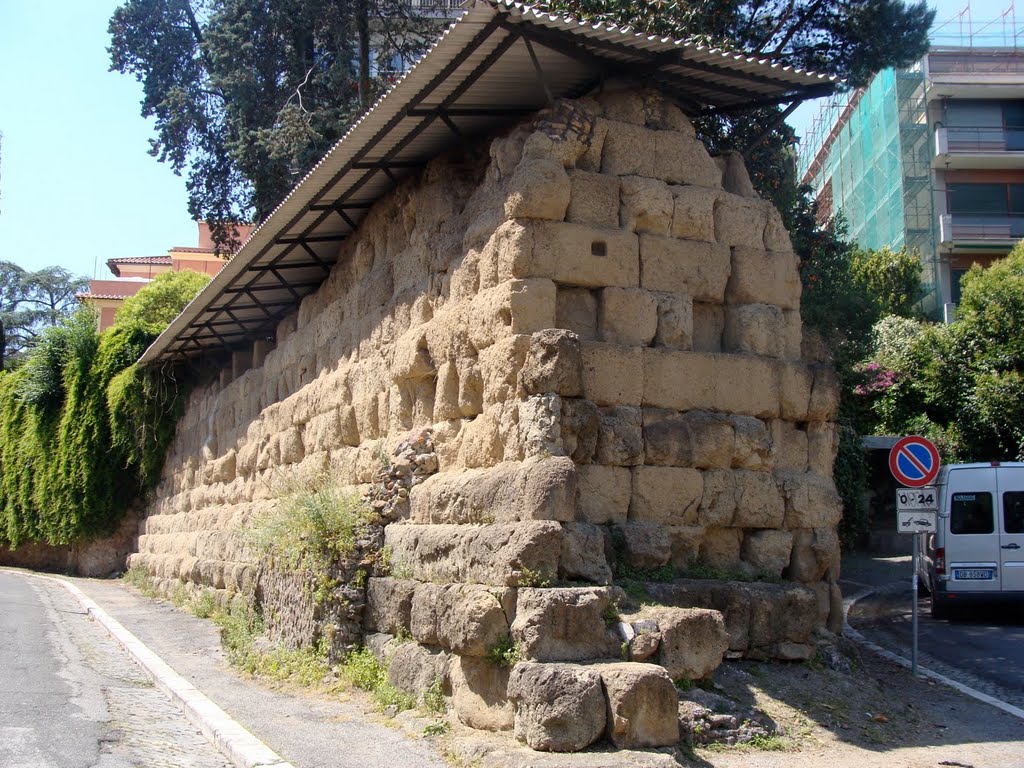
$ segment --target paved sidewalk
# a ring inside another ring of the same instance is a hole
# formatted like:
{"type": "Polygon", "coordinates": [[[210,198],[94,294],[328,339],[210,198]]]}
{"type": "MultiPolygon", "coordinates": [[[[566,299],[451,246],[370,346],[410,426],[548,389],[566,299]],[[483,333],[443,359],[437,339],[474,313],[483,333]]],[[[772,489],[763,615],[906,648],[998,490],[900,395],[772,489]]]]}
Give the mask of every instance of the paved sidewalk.
{"type": "Polygon", "coordinates": [[[143,643],[165,663],[295,768],[445,768],[446,764],[429,741],[411,737],[352,702],[274,691],[245,678],[229,667],[221,649],[218,630],[210,620],[202,620],[174,607],[169,603],[142,597],[118,581],[65,578],[143,643]]]}

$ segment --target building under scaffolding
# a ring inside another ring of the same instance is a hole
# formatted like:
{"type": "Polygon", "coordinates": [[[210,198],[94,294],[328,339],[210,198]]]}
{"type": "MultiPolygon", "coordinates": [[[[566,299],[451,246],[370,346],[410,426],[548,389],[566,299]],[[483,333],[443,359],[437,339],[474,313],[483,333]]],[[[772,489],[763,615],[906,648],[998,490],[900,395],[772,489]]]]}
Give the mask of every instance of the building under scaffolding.
{"type": "Polygon", "coordinates": [[[924,309],[935,316],[950,312],[959,298],[959,280],[973,262],[986,265],[1008,251],[1024,234],[1024,28],[1018,24],[1012,5],[997,21],[973,22],[969,5],[957,18],[932,28],[932,51],[910,67],[880,71],[866,87],[826,102],[803,139],[799,159],[799,177],[815,190],[820,221],[839,213],[847,224],[849,237],[863,247],[916,249],[923,263],[924,309]]]}

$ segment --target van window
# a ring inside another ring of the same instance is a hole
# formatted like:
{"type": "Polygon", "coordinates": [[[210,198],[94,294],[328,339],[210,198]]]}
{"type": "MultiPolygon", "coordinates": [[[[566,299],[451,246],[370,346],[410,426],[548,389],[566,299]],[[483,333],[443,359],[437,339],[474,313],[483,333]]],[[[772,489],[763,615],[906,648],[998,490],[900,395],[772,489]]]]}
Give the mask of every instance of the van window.
{"type": "Polygon", "coordinates": [[[950,529],[951,533],[964,535],[975,534],[990,534],[994,532],[994,520],[991,494],[987,492],[966,492],[952,494],[950,529]]]}
{"type": "Polygon", "coordinates": [[[1018,492],[1004,492],[1003,497],[1004,532],[1008,533],[1024,533],[1024,492],[1016,491],[1018,492]]]}

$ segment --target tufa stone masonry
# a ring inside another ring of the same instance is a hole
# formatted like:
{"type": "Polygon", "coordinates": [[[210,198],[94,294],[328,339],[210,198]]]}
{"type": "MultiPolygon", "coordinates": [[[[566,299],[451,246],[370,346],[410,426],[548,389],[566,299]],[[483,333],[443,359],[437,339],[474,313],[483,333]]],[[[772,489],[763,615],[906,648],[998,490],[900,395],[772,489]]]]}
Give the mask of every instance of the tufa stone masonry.
{"type": "Polygon", "coordinates": [[[329,622],[336,653],[361,641],[390,663],[394,683],[418,695],[439,679],[459,720],[478,729],[505,730],[534,749],[570,751],[606,738],[619,747],[665,746],[679,740],[675,680],[704,678],[727,656],[803,659],[812,655],[815,632],[840,628],[838,496],[831,480],[838,390],[832,369],[802,355],[798,263],[777,211],[755,195],[739,156],[711,158],[678,108],[654,91],[621,90],[559,104],[509,133],[437,159],[378,203],[343,249],[329,279],[278,327],[275,348],[255,355],[255,366],[194,391],[131,560],[166,588],[186,584],[258,596],[279,638],[296,644],[316,640],[329,622]],[[261,565],[245,532],[273,504],[279,479],[324,474],[359,489],[381,520],[352,557],[373,570],[365,585],[349,583],[340,610],[320,610],[261,565]]]}

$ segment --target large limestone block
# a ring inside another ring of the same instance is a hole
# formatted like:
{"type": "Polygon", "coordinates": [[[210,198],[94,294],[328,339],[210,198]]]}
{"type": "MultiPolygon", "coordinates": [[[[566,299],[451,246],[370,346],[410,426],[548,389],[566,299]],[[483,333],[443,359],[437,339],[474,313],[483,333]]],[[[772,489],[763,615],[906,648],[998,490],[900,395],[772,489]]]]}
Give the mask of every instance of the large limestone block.
{"type": "Polygon", "coordinates": [[[748,198],[758,198],[747,170],[741,153],[734,151],[727,151],[716,157],[715,161],[722,173],[722,186],[726,191],[738,196],[748,198]]]}
{"type": "Polygon", "coordinates": [[[610,343],[639,346],[649,346],[658,329],[658,301],[654,293],[636,288],[604,288],[601,292],[598,316],[598,329],[601,340],[610,343]]]}
{"type": "Polygon", "coordinates": [[[731,246],[739,246],[756,249],[764,249],[764,234],[767,223],[768,211],[772,206],[767,202],[730,193],[721,193],[718,198],[715,208],[715,237],[718,242],[731,246]]]}
{"type": "MultiPolygon", "coordinates": [[[[481,292],[473,297],[468,316],[460,312],[452,312],[436,319],[435,323],[463,324],[475,349],[481,350],[512,334],[526,334],[552,327],[555,319],[556,297],[556,287],[551,280],[542,277],[505,281],[494,287],[481,292]]],[[[418,335],[421,339],[421,355],[426,355],[427,360],[420,368],[419,376],[433,376],[434,366],[429,357],[426,332],[414,328],[410,333],[418,335]]],[[[449,333],[454,336],[462,332],[463,328],[453,327],[449,333]]],[[[396,369],[400,358],[401,344],[396,349],[396,369]]]]}
{"type": "MultiPolygon", "coordinates": [[[[515,334],[530,334],[552,327],[554,323],[556,310],[556,287],[553,281],[546,278],[531,278],[533,279],[512,280],[497,287],[508,292],[508,307],[510,318],[499,311],[501,322],[515,334]]],[[[478,322],[480,316],[473,312],[473,323],[478,322]]]]}
{"type": "Polygon", "coordinates": [[[590,400],[562,398],[562,414],[560,428],[560,435],[565,453],[579,464],[586,464],[592,461],[596,453],[600,426],[600,410],[590,400]]]}
{"type": "Polygon", "coordinates": [[[779,367],[780,415],[785,419],[793,421],[806,421],[808,418],[814,374],[812,368],[801,362],[783,362],[779,367]]]}
{"type": "Polygon", "coordinates": [[[393,571],[424,581],[474,583],[516,587],[527,574],[553,578],[557,573],[562,534],[561,527],[558,523],[537,521],[508,524],[498,523],[480,526],[391,524],[385,528],[385,546],[390,547],[393,571]]]}
{"type": "Polygon", "coordinates": [[[671,746],[679,742],[678,695],[671,678],[664,668],[651,664],[618,662],[593,665],[593,669],[600,675],[608,701],[608,736],[617,748],[626,749],[671,746]]]}
{"type": "Polygon", "coordinates": [[[774,477],[771,473],[745,470],[734,470],[734,476],[736,495],[736,511],[734,516],[733,525],[738,527],[767,529],[772,528],[781,528],[785,519],[786,509],[783,499],[774,477]]]}
{"type": "Polygon", "coordinates": [[[612,581],[612,574],[607,555],[610,541],[605,527],[583,522],[575,522],[563,524],[563,535],[562,550],[559,563],[559,577],[563,580],[572,582],[579,581],[608,586],[612,581]]]}
{"type": "Polygon", "coordinates": [[[557,294],[555,327],[562,328],[575,332],[582,341],[593,341],[598,339],[597,323],[598,309],[597,298],[594,291],[586,288],[578,288],[567,286],[559,286],[557,294]]]}
{"type": "Polygon", "coordinates": [[[829,421],[834,420],[838,412],[840,392],[839,378],[831,365],[820,364],[813,366],[813,383],[808,406],[808,419],[812,421],[829,421]]]}
{"type": "Polygon", "coordinates": [[[654,340],[656,345],[686,350],[692,349],[693,345],[694,320],[692,299],[689,295],[663,292],[654,292],[657,305],[657,327],[654,340]]]}
{"type": "Polygon", "coordinates": [[[714,241],[714,208],[718,195],[717,191],[697,186],[672,186],[671,190],[673,197],[673,215],[670,233],[673,237],[693,240],[714,241]]]}
{"type": "Polygon", "coordinates": [[[654,660],[664,668],[672,680],[682,680],[695,681],[707,678],[718,668],[729,645],[729,639],[722,614],[717,610],[702,608],[661,607],[646,609],[640,613],[640,618],[656,621],[660,638],[657,653],[654,660]]]}
{"type": "Polygon", "coordinates": [[[659,568],[669,563],[672,557],[672,540],[666,534],[666,529],[664,525],[639,522],[629,522],[613,529],[613,539],[617,539],[616,545],[621,548],[619,558],[628,567],[642,570],[659,568]]]}
{"type": "Polygon", "coordinates": [[[838,426],[833,422],[813,422],[808,425],[806,433],[807,439],[808,469],[812,472],[828,477],[832,476],[834,462],[837,454],[839,443],[838,426]]]}
{"type": "Polygon", "coordinates": [[[703,468],[726,468],[732,464],[736,442],[734,421],[722,415],[699,410],[683,413],[673,410],[645,408],[643,412],[643,430],[645,463],[652,465],[703,468]]]}
{"type": "Polygon", "coordinates": [[[758,530],[747,532],[744,538],[741,552],[742,560],[758,573],[766,575],[776,579],[781,578],[784,571],[790,564],[790,559],[793,548],[793,533],[785,530],[758,530]]]}
{"type": "Polygon", "coordinates": [[[643,405],[684,411],[698,409],[736,413],[764,418],[779,415],[779,373],[776,361],[762,357],[677,351],[655,348],[643,349],[643,405]]]}
{"type": "Polygon", "coordinates": [[[379,578],[370,578],[367,583],[367,602],[364,614],[364,626],[368,631],[397,635],[409,631],[413,594],[416,584],[413,580],[384,577],[379,578]]]}
{"type": "Polygon", "coordinates": [[[620,179],[616,176],[589,172],[577,169],[573,169],[568,172],[571,183],[571,197],[566,214],[566,221],[599,227],[614,228],[620,225],[620,179]]]}
{"type": "Polygon", "coordinates": [[[582,363],[579,337],[571,331],[558,328],[550,328],[532,334],[523,367],[520,376],[520,381],[526,394],[540,394],[552,392],[565,397],[575,397],[581,394],[582,388],[581,371],[582,363]]]}
{"type": "Polygon", "coordinates": [[[742,531],[735,528],[708,528],[704,533],[700,546],[699,557],[702,562],[714,569],[726,572],[734,572],[740,569],[741,565],[740,551],[742,539],[742,531]]]}
{"type": "Polygon", "coordinates": [[[746,416],[735,415],[729,418],[734,426],[735,440],[732,461],[733,468],[767,471],[774,468],[775,448],[770,427],[762,420],[746,416]]]}
{"type": "Polygon", "coordinates": [[[834,527],[806,529],[795,531],[793,537],[792,556],[786,576],[792,580],[807,583],[812,583],[827,578],[831,581],[838,581],[840,565],[840,545],[838,535],[834,527]]]}
{"type": "Polygon", "coordinates": [[[622,523],[626,521],[631,498],[631,472],[629,467],[606,466],[591,464],[577,466],[577,485],[578,489],[577,516],[580,520],[599,525],[613,523],[622,523]]]}
{"type": "Polygon", "coordinates": [[[832,527],[838,524],[842,513],[841,500],[831,477],[812,473],[803,473],[778,470],[775,474],[777,483],[785,501],[785,527],[788,529],[832,527]]]}
{"type": "Polygon", "coordinates": [[[508,635],[509,624],[501,605],[491,590],[482,586],[466,584],[421,584],[416,587],[412,601],[410,629],[413,637],[421,643],[438,646],[462,656],[485,656],[488,650],[508,635]]]}
{"type": "Polygon", "coordinates": [[[703,494],[700,506],[698,510],[698,521],[700,525],[710,527],[720,527],[731,526],[735,517],[737,502],[737,495],[735,474],[731,470],[723,469],[713,469],[703,472],[703,494]]]}
{"type": "MultiPolygon", "coordinates": [[[[550,394],[534,395],[517,404],[508,404],[507,411],[517,410],[518,420],[518,439],[520,447],[516,450],[525,458],[536,457],[561,456],[565,453],[561,438],[561,420],[562,408],[560,395],[550,394]]],[[[506,436],[506,454],[513,446],[509,446],[506,436]]]]}
{"type": "Polygon", "coordinates": [[[645,350],[638,347],[592,342],[583,342],[581,346],[583,383],[583,396],[601,406],[630,405],[640,405],[643,398],[644,378],[636,374],[643,369],[645,350]]]}
{"type": "Polygon", "coordinates": [[[726,302],[730,304],[763,304],[774,305],[785,310],[795,310],[799,308],[801,286],[798,269],[798,260],[794,252],[778,252],[738,246],[732,249],[732,268],[725,294],[726,302]]]}
{"type": "Polygon", "coordinates": [[[613,609],[611,595],[606,587],[581,587],[577,588],[519,588],[515,619],[511,626],[512,639],[519,645],[525,658],[537,661],[574,661],[616,657],[618,653],[619,645],[618,635],[608,626],[607,617],[613,609]]]}
{"type": "Polygon", "coordinates": [[[721,352],[724,332],[724,309],[720,304],[700,303],[693,303],[693,337],[692,350],[700,352],[721,352]]]}
{"type": "Polygon", "coordinates": [[[635,176],[626,176],[621,178],[621,208],[620,221],[623,228],[640,233],[650,233],[667,236],[671,227],[674,203],[671,189],[667,184],[659,180],[635,176]]]}
{"type": "Polygon", "coordinates": [[[508,699],[507,690],[511,670],[507,667],[499,666],[488,660],[471,657],[453,656],[448,670],[452,691],[452,705],[458,719],[464,724],[477,729],[495,731],[512,730],[514,721],[512,704],[508,699]]]}
{"type": "Polygon", "coordinates": [[[571,183],[562,163],[552,158],[537,158],[523,161],[516,168],[509,183],[509,188],[504,207],[506,218],[531,218],[562,221],[565,217],[571,194],[571,183]]]}
{"type": "Polygon", "coordinates": [[[808,471],[809,434],[807,430],[801,429],[795,423],[781,419],[771,420],[771,438],[775,451],[775,469],[801,472],[808,471]]]}
{"type": "Polygon", "coordinates": [[[729,305],[725,309],[725,327],[723,339],[724,351],[779,357],[783,356],[785,349],[785,318],[782,310],[775,306],[764,304],[729,305]]]}
{"type": "Polygon", "coordinates": [[[604,734],[607,720],[607,706],[600,676],[596,671],[579,665],[520,662],[512,670],[508,685],[508,697],[514,707],[514,735],[517,740],[536,750],[559,752],[571,752],[580,750],[596,741],[604,734]]]}
{"type": "Polygon", "coordinates": [[[603,126],[606,132],[601,159],[601,172],[608,175],[619,176],[640,176],[650,178],[659,178],[654,160],[656,132],[641,125],[600,118],[598,124],[603,126]]]}
{"type": "Polygon", "coordinates": [[[732,267],[729,249],[724,246],[707,242],[680,239],[652,234],[641,234],[639,240],[639,250],[642,267],[640,286],[648,290],[689,294],[695,301],[719,303],[723,302],[732,267]]]}
{"type": "Polygon", "coordinates": [[[622,230],[593,227],[579,224],[530,220],[513,220],[501,226],[494,234],[499,256],[499,279],[545,277],[562,284],[590,287],[604,287],[608,286],[635,287],[639,285],[639,247],[636,235],[622,230]]]}
{"type": "Polygon", "coordinates": [[[599,410],[599,430],[597,446],[597,463],[609,466],[631,466],[643,463],[642,410],[635,406],[614,406],[599,410]]]}
{"type": "Polygon", "coordinates": [[[456,524],[548,520],[571,521],[575,516],[577,478],[575,464],[567,457],[548,457],[528,460],[524,462],[504,462],[489,468],[434,474],[410,492],[410,520],[415,523],[449,523],[456,524]]]}
{"type": "Polygon", "coordinates": [[[388,679],[392,685],[418,698],[437,681],[445,679],[449,655],[442,650],[427,648],[414,641],[395,644],[388,660],[388,679]]]}
{"type": "Polygon", "coordinates": [[[693,525],[697,520],[697,511],[703,495],[703,476],[697,469],[678,467],[642,466],[633,468],[633,493],[629,516],[631,521],[655,523],[693,525]]]}
{"type": "Polygon", "coordinates": [[[701,142],[682,133],[674,131],[658,131],[655,136],[655,152],[654,161],[657,176],[672,184],[685,184],[717,189],[721,187],[722,173],[701,142]]]}

